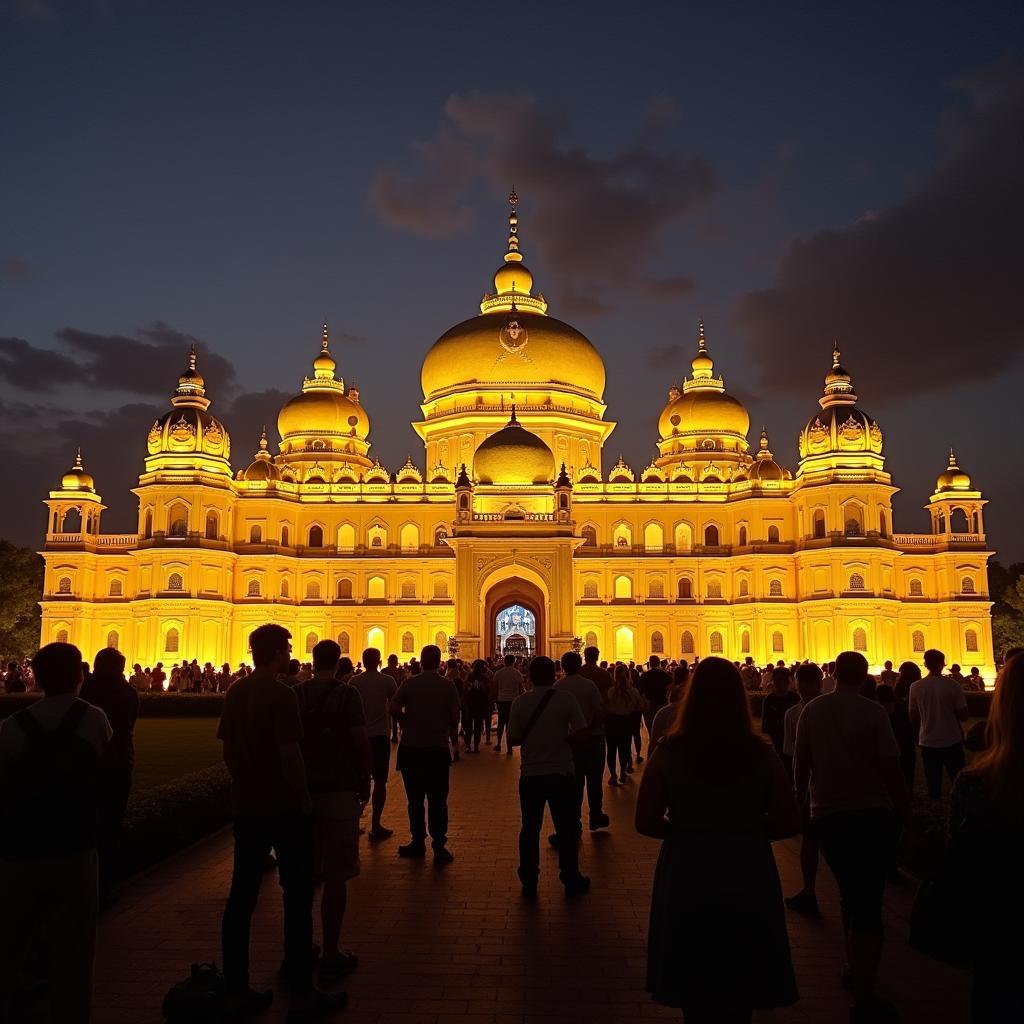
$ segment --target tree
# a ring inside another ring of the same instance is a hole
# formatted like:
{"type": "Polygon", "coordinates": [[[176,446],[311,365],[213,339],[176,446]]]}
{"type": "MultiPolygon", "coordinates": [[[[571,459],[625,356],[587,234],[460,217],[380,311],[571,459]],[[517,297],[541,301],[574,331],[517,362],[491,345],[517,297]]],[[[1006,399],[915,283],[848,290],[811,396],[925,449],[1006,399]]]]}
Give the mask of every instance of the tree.
{"type": "Polygon", "coordinates": [[[1007,649],[1024,645],[1024,563],[1015,563],[1006,568],[998,562],[991,562],[989,572],[989,586],[993,602],[993,633],[996,658],[1001,658],[1007,649]]]}
{"type": "Polygon", "coordinates": [[[37,553],[29,548],[18,547],[0,538],[0,657],[4,661],[21,659],[34,653],[38,647],[40,632],[40,613],[39,604],[43,583],[43,561],[37,553]]]}

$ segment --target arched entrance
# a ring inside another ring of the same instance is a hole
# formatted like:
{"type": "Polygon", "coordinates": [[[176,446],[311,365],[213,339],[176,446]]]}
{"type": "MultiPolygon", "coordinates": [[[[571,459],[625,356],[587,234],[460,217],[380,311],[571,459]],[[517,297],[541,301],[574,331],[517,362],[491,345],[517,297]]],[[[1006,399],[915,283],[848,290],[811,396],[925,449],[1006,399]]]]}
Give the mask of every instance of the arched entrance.
{"type": "Polygon", "coordinates": [[[482,640],[485,653],[489,655],[508,653],[525,656],[542,653],[546,650],[545,611],[543,594],[535,584],[518,577],[510,577],[494,585],[487,593],[484,605],[482,640]]]}

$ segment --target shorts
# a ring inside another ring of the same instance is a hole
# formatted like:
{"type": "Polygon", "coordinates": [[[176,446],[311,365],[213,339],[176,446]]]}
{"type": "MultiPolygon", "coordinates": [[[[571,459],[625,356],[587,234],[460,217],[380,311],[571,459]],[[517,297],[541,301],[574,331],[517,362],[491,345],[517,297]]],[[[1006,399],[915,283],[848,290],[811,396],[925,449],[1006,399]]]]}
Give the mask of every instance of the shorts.
{"type": "Polygon", "coordinates": [[[360,875],[359,841],[360,803],[355,791],[345,791],[312,795],[313,812],[316,828],[318,863],[326,882],[342,882],[360,875]]]}
{"type": "Polygon", "coordinates": [[[389,777],[391,750],[391,744],[388,736],[369,736],[371,761],[371,776],[375,781],[386,783],[389,777]]]}
{"type": "Polygon", "coordinates": [[[821,852],[835,878],[840,894],[842,907],[849,926],[853,930],[882,935],[882,906],[888,870],[892,861],[895,838],[895,821],[892,812],[882,807],[862,810],[837,812],[814,818],[813,825],[821,852]]]}

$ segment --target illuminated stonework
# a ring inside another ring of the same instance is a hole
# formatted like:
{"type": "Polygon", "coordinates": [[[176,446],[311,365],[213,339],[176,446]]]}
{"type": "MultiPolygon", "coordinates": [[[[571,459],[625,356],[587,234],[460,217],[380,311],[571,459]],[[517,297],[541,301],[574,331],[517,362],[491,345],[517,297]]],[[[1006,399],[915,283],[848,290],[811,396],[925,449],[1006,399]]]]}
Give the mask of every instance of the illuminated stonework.
{"type": "Polygon", "coordinates": [[[952,457],[929,500],[931,534],[895,534],[892,517],[893,482],[885,469],[883,431],[858,405],[851,377],[835,351],[818,406],[799,435],[796,472],[777,461],[765,430],[751,450],[748,413],[717,375],[701,323],[690,377],[672,386],[659,421],[658,455],[639,473],[620,459],[605,470],[604,444],[616,425],[604,418],[605,369],[598,351],[580,332],[550,316],[521,257],[514,195],[507,252],[477,315],[444,333],[424,358],[422,419],[413,425],[425,444],[424,471],[410,459],[392,473],[370,456],[370,420],[357,389],[338,375],[325,324],[312,375],[278,413],[279,454],[262,434],[249,467],[232,471],[228,430],[213,416],[193,351],[166,413],[148,432],[136,534],[101,533],[102,502],[80,456],[50,497],[41,640],[70,639],[89,656],[111,644],[143,664],[189,659],[237,663],[247,658],[247,633],[268,620],[287,625],[298,657],[329,636],[356,658],[366,645],[405,656],[454,637],[464,659],[494,651],[507,608],[531,615],[530,647],[559,656],[577,636],[612,660],[723,654],[731,658],[831,660],[840,649],[861,649],[870,661],[916,659],[931,646],[993,678],[982,495],[952,457]]]}

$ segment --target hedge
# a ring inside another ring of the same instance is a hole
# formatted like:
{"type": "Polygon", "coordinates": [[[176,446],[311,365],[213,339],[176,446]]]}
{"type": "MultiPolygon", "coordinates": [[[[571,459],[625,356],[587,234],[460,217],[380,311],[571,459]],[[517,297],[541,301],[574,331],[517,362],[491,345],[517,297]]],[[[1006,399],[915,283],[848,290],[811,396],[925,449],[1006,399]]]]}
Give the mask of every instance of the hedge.
{"type": "Polygon", "coordinates": [[[145,790],[132,796],[128,804],[120,846],[117,875],[122,878],[135,874],[196,842],[229,822],[231,818],[230,778],[225,765],[215,765],[208,768],[184,775],[174,781],[145,790]]]}

